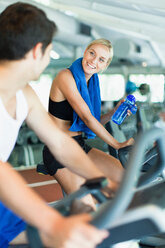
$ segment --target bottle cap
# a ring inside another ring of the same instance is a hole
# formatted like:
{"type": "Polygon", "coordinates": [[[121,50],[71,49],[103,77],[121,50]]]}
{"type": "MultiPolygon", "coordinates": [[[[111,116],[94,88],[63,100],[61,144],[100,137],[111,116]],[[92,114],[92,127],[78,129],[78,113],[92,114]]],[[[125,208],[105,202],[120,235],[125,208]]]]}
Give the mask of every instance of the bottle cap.
{"type": "Polygon", "coordinates": [[[128,101],[132,103],[130,104],[134,104],[136,101],[135,97],[132,95],[128,95],[127,98],[128,101]]]}

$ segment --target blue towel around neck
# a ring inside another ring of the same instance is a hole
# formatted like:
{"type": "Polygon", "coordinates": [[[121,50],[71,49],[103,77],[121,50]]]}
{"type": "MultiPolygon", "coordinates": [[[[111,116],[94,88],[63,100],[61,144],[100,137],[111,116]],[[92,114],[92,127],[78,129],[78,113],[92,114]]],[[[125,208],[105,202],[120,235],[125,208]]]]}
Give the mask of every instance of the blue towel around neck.
{"type": "MultiPolygon", "coordinates": [[[[100,90],[98,74],[97,73],[93,74],[89,81],[88,88],[84,72],[82,65],[82,58],[80,58],[73,62],[73,63],[69,68],[70,72],[71,71],[76,83],[78,90],[80,93],[82,97],[88,106],[93,116],[100,122],[101,108],[101,101],[100,90]]],[[[69,130],[72,131],[80,131],[84,132],[87,138],[94,138],[96,135],[93,131],[89,129],[73,109],[73,123],[69,130]]]]}

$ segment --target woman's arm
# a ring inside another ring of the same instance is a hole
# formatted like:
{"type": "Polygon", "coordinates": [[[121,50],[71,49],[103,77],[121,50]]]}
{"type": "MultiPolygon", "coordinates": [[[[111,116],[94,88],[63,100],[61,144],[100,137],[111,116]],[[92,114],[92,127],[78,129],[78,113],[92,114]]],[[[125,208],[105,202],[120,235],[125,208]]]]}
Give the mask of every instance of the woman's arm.
{"type": "Polygon", "coordinates": [[[109,110],[106,114],[101,115],[101,120],[100,121],[102,125],[104,125],[109,122],[114,112],[115,112],[114,109],[109,110]]]}

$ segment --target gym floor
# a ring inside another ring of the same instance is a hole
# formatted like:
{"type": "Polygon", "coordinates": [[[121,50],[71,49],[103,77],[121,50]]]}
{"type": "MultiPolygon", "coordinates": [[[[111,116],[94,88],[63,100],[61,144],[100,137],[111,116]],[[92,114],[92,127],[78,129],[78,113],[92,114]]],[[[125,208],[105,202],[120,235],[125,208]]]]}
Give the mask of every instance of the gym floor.
{"type": "Polygon", "coordinates": [[[41,175],[37,173],[35,167],[27,167],[21,166],[23,167],[19,167],[17,170],[23,177],[27,182],[27,184],[35,190],[46,202],[50,203],[62,199],[63,197],[62,191],[60,186],[54,178],[48,175],[41,175]]]}

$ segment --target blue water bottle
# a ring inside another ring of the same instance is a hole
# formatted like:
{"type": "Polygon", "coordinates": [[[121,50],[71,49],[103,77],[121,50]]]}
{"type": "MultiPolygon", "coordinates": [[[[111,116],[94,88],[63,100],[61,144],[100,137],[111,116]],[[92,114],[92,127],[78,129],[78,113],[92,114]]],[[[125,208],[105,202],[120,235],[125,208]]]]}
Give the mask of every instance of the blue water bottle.
{"type": "Polygon", "coordinates": [[[127,111],[130,110],[132,114],[135,114],[137,110],[137,108],[135,104],[136,99],[135,98],[133,95],[128,95],[125,100],[118,108],[114,114],[112,116],[112,121],[119,125],[121,124],[127,115],[127,111]]]}

